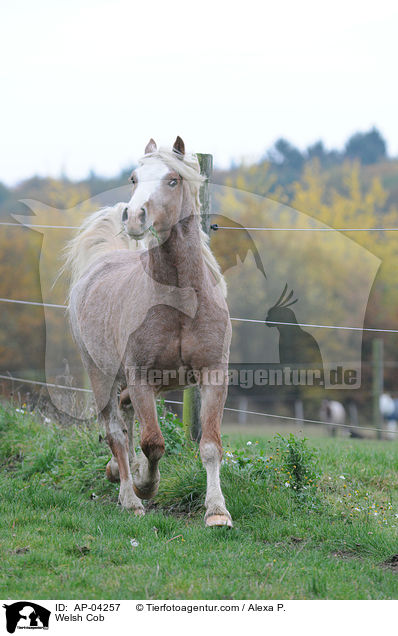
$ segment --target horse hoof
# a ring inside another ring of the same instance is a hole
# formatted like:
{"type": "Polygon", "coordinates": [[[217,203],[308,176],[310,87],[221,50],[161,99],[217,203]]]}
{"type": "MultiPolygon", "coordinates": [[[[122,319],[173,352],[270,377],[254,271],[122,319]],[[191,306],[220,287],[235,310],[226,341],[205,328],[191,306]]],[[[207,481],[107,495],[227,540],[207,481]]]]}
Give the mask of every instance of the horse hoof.
{"type": "Polygon", "coordinates": [[[232,521],[229,516],[222,514],[213,514],[215,515],[211,515],[205,519],[205,523],[206,527],[220,527],[225,526],[232,529],[233,525],[232,521]]]}
{"type": "Polygon", "coordinates": [[[142,517],[145,516],[145,512],[144,508],[138,508],[134,510],[134,515],[138,517],[142,517]]]}
{"type": "Polygon", "coordinates": [[[133,487],[134,491],[138,498],[142,499],[143,500],[147,500],[151,499],[157,494],[159,485],[158,483],[153,486],[150,487],[152,488],[144,489],[140,489],[135,485],[137,484],[133,483],[133,487]]]}
{"type": "Polygon", "coordinates": [[[107,466],[106,467],[106,475],[107,479],[111,482],[116,482],[120,481],[120,479],[119,472],[112,471],[111,462],[108,462],[107,466]]]}

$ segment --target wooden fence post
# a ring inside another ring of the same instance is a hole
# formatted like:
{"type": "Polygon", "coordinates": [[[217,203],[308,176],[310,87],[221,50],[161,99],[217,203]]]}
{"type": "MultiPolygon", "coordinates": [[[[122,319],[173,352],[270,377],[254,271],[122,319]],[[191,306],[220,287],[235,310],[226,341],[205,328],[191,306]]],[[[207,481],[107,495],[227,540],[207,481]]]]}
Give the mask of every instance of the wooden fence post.
{"type": "Polygon", "coordinates": [[[304,412],[303,401],[299,399],[296,399],[294,403],[294,413],[296,421],[297,431],[298,433],[303,432],[304,428],[304,412]]]}
{"type": "Polygon", "coordinates": [[[197,156],[199,161],[201,174],[206,177],[206,179],[200,190],[201,216],[202,230],[208,234],[210,233],[210,216],[211,212],[210,207],[210,197],[209,182],[212,176],[213,170],[213,158],[211,154],[198,154],[197,156]]]}
{"type": "MultiPolygon", "coordinates": [[[[186,435],[187,438],[199,442],[201,435],[200,413],[201,401],[200,392],[198,386],[194,386],[184,390],[183,403],[183,422],[186,435]]],[[[212,175],[213,167],[213,157],[209,154],[198,154],[197,155],[199,161],[201,174],[207,178],[200,190],[201,216],[201,224],[203,231],[209,234],[210,230],[210,202],[209,181],[212,175]]]]}
{"type": "Polygon", "coordinates": [[[377,438],[381,440],[382,436],[381,430],[382,428],[382,415],[380,409],[380,397],[384,389],[383,354],[383,340],[376,338],[372,341],[372,391],[373,413],[373,424],[377,432],[377,438]]]}

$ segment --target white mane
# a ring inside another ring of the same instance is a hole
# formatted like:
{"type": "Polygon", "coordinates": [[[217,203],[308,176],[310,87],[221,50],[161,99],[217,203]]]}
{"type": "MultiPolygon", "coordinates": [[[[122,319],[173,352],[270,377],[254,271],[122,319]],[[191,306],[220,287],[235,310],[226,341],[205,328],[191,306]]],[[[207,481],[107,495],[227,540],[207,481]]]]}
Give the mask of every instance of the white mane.
{"type": "MultiPolygon", "coordinates": [[[[90,215],[82,224],[76,237],[69,241],[65,249],[65,262],[61,272],[70,271],[70,290],[81,277],[85,270],[91,266],[100,256],[115,250],[125,249],[134,251],[147,248],[145,239],[137,242],[124,233],[121,218],[126,203],[121,202],[113,206],[104,208],[90,215]]],[[[161,160],[173,170],[179,173],[188,184],[193,199],[196,213],[200,219],[200,204],[199,195],[200,187],[205,179],[201,174],[198,160],[195,154],[185,154],[181,159],[174,153],[164,149],[160,149],[155,152],[145,155],[139,162],[139,166],[157,160],[161,160]]],[[[209,236],[200,228],[200,237],[202,253],[205,263],[221,287],[224,297],[227,295],[226,284],[218,264],[209,247],[209,236]]]]}

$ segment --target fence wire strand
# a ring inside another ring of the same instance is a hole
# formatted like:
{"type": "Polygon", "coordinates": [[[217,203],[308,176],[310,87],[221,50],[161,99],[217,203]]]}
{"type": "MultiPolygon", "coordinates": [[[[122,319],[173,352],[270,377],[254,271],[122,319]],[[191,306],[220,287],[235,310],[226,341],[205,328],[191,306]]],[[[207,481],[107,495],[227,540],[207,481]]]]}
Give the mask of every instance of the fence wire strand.
{"type": "MultiPolygon", "coordinates": [[[[374,231],[381,232],[398,231],[398,228],[394,227],[362,228],[340,228],[318,227],[301,228],[293,227],[246,227],[224,226],[220,226],[216,223],[210,228],[214,231],[221,230],[235,230],[258,231],[298,231],[331,232],[370,232],[374,231]]],[[[67,226],[51,225],[31,224],[33,223],[0,222],[0,226],[9,226],[35,228],[46,229],[58,229],[79,230],[81,226],[67,226]]]]}
{"type": "Polygon", "coordinates": [[[58,308],[67,309],[67,305],[61,305],[57,304],[47,303],[32,301],[20,300],[12,299],[0,298],[0,302],[11,303],[38,306],[53,308],[58,308]]]}
{"type": "Polygon", "coordinates": [[[81,228],[78,226],[60,226],[35,224],[31,224],[20,222],[22,223],[8,222],[0,222],[0,226],[13,226],[22,228],[25,227],[31,228],[54,229],[70,229],[77,230],[81,228]]]}
{"type": "MultiPolygon", "coordinates": [[[[225,411],[265,417],[293,421],[297,423],[307,423],[344,428],[370,431],[391,434],[398,434],[398,431],[377,428],[327,422],[323,421],[276,414],[238,409],[228,407],[224,407],[225,411]]],[[[93,390],[69,386],[30,380],[16,377],[9,375],[0,375],[0,379],[19,382],[25,384],[30,384],[76,391],[89,393],[93,393],[93,390]]],[[[183,405],[182,401],[165,400],[163,401],[168,404],[183,405]]]]}
{"type": "Polygon", "coordinates": [[[238,318],[231,317],[231,321],[235,321],[252,323],[267,324],[280,325],[302,327],[331,329],[360,331],[390,333],[398,333],[398,329],[370,328],[361,327],[345,326],[324,325],[311,323],[281,322],[275,321],[254,319],[238,318]]]}
{"type": "Polygon", "coordinates": [[[10,375],[0,375],[0,379],[4,379],[6,380],[19,382],[25,384],[40,385],[38,386],[64,389],[74,391],[89,393],[93,393],[92,389],[87,389],[65,385],[56,384],[54,383],[50,383],[39,381],[30,380],[22,378],[15,377],[10,375]]]}
{"type": "Polygon", "coordinates": [[[312,227],[310,228],[284,227],[246,227],[224,226],[218,226],[217,224],[213,224],[213,230],[217,231],[221,229],[226,230],[236,230],[259,231],[292,231],[337,232],[362,232],[381,231],[385,232],[392,231],[398,231],[398,228],[325,228],[316,228],[312,227]]]}
{"type": "MultiPolygon", "coordinates": [[[[398,329],[372,328],[345,326],[325,325],[310,323],[304,323],[282,322],[266,320],[252,319],[231,317],[231,321],[245,322],[250,323],[267,324],[302,327],[331,329],[373,332],[384,333],[398,333],[398,329]]],[[[20,304],[39,306],[54,308],[67,309],[68,305],[64,305],[23,300],[0,298],[0,302],[20,304]]]]}

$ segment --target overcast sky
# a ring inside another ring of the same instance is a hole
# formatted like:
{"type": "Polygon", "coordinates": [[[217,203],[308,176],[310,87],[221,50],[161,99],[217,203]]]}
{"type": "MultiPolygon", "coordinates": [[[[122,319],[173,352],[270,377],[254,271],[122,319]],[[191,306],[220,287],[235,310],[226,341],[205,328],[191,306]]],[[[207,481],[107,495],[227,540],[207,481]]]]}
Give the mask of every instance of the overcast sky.
{"type": "Polygon", "coordinates": [[[336,0],[330,3],[309,0],[268,2],[238,1],[140,0],[6,0],[2,4],[0,25],[1,149],[0,181],[10,184],[34,174],[59,176],[62,171],[72,178],[85,177],[91,168],[102,175],[113,175],[134,162],[151,136],[162,145],[169,145],[179,133],[189,150],[212,153],[218,166],[228,166],[231,160],[258,159],[280,135],[302,148],[322,137],[327,147],[340,147],[351,133],[377,126],[387,140],[389,153],[398,156],[398,91],[396,82],[398,3],[390,1],[336,0]]]}

